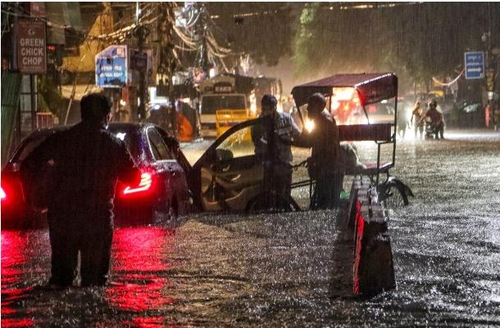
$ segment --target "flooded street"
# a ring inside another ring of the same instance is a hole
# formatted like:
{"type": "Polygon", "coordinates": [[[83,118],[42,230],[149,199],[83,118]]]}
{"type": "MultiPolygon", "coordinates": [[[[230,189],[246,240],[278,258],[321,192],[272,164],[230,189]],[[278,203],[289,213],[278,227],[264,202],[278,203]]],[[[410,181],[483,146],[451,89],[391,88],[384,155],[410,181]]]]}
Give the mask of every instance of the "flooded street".
{"type": "MultiPolygon", "coordinates": [[[[50,272],[50,248],[47,230],[20,232],[2,230],[1,327],[500,327],[500,133],[486,130],[445,131],[445,140],[403,140],[397,144],[396,166],[391,173],[405,182],[415,194],[407,207],[389,208],[389,228],[397,289],[372,297],[363,297],[352,294],[352,236],[340,229],[338,220],[344,211],[325,211],[264,215],[227,215],[197,214],[183,218],[186,222],[176,229],[158,226],[115,229],[111,275],[112,285],[99,288],[73,288],[63,291],[48,291],[41,288],[47,283],[50,272]]],[[[192,163],[206,144],[182,146],[192,163]]]]}

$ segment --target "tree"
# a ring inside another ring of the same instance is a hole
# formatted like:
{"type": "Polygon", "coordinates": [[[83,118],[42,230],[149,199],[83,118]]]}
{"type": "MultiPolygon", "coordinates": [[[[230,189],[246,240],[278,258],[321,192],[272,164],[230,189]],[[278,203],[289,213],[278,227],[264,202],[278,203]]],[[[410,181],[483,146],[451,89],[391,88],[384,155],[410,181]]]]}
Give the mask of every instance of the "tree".
{"type": "MultiPolygon", "coordinates": [[[[406,88],[416,83],[429,86],[433,77],[445,78],[458,75],[463,67],[464,52],[485,50],[481,42],[480,37],[484,31],[500,31],[500,3],[307,3],[302,10],[294,44],[297,76],[320,74],[324,76],[347,72],[358,73],[366,71],[395,71],[400,77],[400,83],[406,88]]],[[[500,33],[495,33],[493,44],[500,44],[500,33]]]]}
{"type": "Polygon", "coordinates": [[[221,3],[208,3],[206,4],[216,26],[216,30],[218,38],[226,41],[228,45],[232,50],[232,63],[236,65],[242,55],[248,55],[258,64],[266,64],[270,66],[276,65],[283,56],[291,54],[291,46],[294,34],[294,28],[296,21],[294,15],[297,4],[291,3],[274,3],[270,2],[262,3],[246,3],[225,2],[221,3]]]}

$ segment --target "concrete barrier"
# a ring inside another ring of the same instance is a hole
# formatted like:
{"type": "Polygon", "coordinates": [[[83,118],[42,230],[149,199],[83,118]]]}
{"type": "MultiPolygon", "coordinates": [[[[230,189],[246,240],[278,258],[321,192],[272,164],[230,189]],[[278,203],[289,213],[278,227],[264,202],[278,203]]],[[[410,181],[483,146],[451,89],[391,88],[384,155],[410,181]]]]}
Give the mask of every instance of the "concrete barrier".
{"type": "Polygon", "coordinates": [[[354,179],[351,191],[349,207],[343,226],[352,230],[354,238],[353,288],[354,294],[373,295],[396,288],[391,245],[387,225],[388,219],[382,205],[377,203],[377,199],[376,190],[370,185],[369,180],[364,180],[360,178],[354,179]]]}

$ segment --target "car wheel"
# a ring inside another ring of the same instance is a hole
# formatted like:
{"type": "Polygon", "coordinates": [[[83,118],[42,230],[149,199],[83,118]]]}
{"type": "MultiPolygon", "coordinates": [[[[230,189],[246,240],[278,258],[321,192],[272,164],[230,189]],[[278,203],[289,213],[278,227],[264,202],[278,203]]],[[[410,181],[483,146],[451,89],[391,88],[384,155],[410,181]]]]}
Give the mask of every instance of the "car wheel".
{"type": "Polygon", "coordinates": [[[178,203],[176,199],[173,199],[168,211],[169,220],[175,220],[179,215],[179,208],[178,203]]]}
{"type": "Polygon", "coordinates": [[[170,222],[174,220],[178,217],[178,203],[175,197],[168,201],[159,202],[156,207],[154,211],[154,216],[153,223],[161,224],[165,224],[170,222]]]}

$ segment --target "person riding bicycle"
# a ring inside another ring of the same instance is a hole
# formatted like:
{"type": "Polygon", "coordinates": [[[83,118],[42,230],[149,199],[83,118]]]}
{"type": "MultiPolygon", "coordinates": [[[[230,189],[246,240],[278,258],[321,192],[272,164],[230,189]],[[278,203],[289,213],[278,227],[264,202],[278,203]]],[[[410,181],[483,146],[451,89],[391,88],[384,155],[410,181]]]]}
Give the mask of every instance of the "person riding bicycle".
{"type": "Polygon", "coordinates": [[[277,100],[273,95],[265,94],[261,101],[262,112],[259,117],[263,122],[254,127],[251,132],[251,136],[255,147],[255,154],[262,159],[264,170],[263,186],[265,193],[271,192],[286,197],[291,195],[292,172],[291,164],[293,157],[291,149],[293,138],[301,134],[300,130],[293,119],[290,114],[277,111],[277,100]]]}
{"type": "Polygon", "coordinates": [[[437,108],[437,104],[436,100],[432,100],[429,104],[429,110],[425,113],[425,117],[424,118],[429,121],[430,127],[432,134],[434,134],[434,139],[440,139],[438,138],[444,139],[443,132],[444,134],[444,127],[445,125],[443,115],[437,108]]]}

